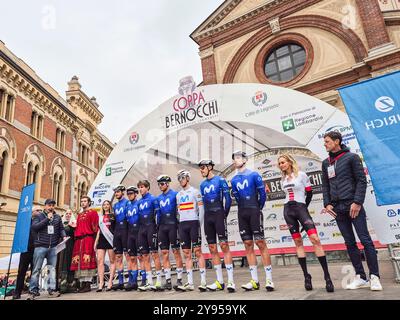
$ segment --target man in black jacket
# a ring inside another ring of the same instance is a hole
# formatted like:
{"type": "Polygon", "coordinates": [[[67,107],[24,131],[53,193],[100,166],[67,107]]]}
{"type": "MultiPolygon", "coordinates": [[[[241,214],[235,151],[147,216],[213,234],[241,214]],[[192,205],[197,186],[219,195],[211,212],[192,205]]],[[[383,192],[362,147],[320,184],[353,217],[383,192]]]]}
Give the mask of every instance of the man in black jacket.
{"type": "Polygon", "coordinates": [[[374,291],[378,291],[382,290],[379,277],[379,271],[377,255],[374,244],[371,238],[367,227],[366,214],[363,205],[365,198],[367,182],[362,162],[358,155],[350,152],[349,148],[342,144],[342,135],[338,132],[328,132],[324,137],[324,145],[329,156],[322,164],[322,179],[324,206],[327,212],[335,218],[339,229],[345,241],[346,247],[352,263],[355,269],[356,277],[353,282],[348,285],[346,289],[355,289],[367,287],[374,291]],[[360,251],[357,246],[356,240],[353,229],[353,225],[364,248],[367,262],[370,273],[370,282],[368,280],[362,264],[360,251]]]}
{"type": "MultiPolygon", "coordinates": [[[[29,268],[32,275],[33,265],[34,243],[36,236],[35,232],[34,232],[33,228],[30,228],[30,234],[28,244],[28,251],[20,254],[20,258],[16,283],[16,288],[13,297],[14,300],[20,299],[24,287],[26,274],[29,268]]],[[[31,224],[32,224],[34,217],[39,214],[42,210],[38,207],[34,207],[32,211],[32,217],[31,224]]]]}
{"type": "Polygon", "coordinates": [[[36,235],[34,243],[35,249],[33,259],[33,272],[31,278],[29,287],[30,295],[28,299],[32,300],[39,295],[39,275],[40,275],[44,259],[46,258],[49,271],[49,283],[48,290],[49,296],[60,296],[59,292],[55,292],[56,286],[56,276],[55,269],[57,260],[56,247],[59,243],[61,239],[66,239],[66,235],[61,218],[54,210],[55,205],[55,201],[51,199],[47,199],[45,202],[45,209],[38,215],[34,217],[31,228],[35,231],[36,235]]]}

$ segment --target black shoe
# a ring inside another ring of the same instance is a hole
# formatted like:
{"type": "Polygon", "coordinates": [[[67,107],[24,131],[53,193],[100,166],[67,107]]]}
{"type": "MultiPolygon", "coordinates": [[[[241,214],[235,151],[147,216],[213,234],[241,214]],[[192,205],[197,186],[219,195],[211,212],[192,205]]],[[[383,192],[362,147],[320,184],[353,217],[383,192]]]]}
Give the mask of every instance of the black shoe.
{"type": "Polygon", "coordinates": [[[96,291],[98,293],[99,292],[103,292],[104,290],[104,285],[103,287],[99,287],[96,291]]]}
{"type": "Polygon", "coordinates": [[[40,295],[39,291],[34,291],[29,293],[33,294],[35,297],[39,297],[40,295]]]}
{"type": "Polygon", "coordinates": [[[124,285],[122,284],[117,284],[115,285],[111,288],[115,291],[120,290],[124,290],[124,285]]]}
{"type": "Polygon", "coordinates": [[[53,298],[53,297],[56,298],[61,296],[61,293],[60,292],[55,290],[49,289],[48,291],[48,295],[53,298]]]}
{"type": "Polygon", "coordinates": [[[21,294],[14,294],[12,298],[13,300],[17,300],[21,299],[21,294]]]}
{"type": "Polygon", "coordinates": [[[329,294],[330,293],[334,292],[334,286],[332,281],[330,281],[332,280],[328,278],[327,280],[326,278],[326,290],[329,294]]]}
{"type": "Polygon", "coordinates": [[[36,297],[34,293],[29,293],[27,300],[34,300],[36,297]]]}
{"type": "Polygon", "coordinates": [[[138,289],[138,283],[137,282],[133,282],[132,285],[132,290],[137,291],[138,289]]]}
{"type": "Polygon", "coordinates": [[[130,291],[134,288],[132,288],[132,283],[128,282],[124,287],[125,291],[130,291]]]}
{"type": "Polygon", "coordinates": [[[305,283],[304,285],[306,290],[309,291],[313,290],[312,282],[312,278],[310,274],[309,273],[306,277],[305,275],[305,283]]]}
{"type": "Polygon", "coordinates": [[[183,286],[182,279],[177,279],[177,283],[173,286],[174,290],[178,291],[178,287],[181,286],[183,286]]]}
{"type": "Polygon", "coordinates": [[[82,286],[81,284],[81,290],[80,288],[78,292],[81,293],[86,293],[91,291],[91,282],[83,282],[82,286]]]}
{"type": "Polygon", "coordinates": [[[165,290],[172,290],[172,284],[170,279],[166,280],[166,283],[164,287],[165,290]]]}

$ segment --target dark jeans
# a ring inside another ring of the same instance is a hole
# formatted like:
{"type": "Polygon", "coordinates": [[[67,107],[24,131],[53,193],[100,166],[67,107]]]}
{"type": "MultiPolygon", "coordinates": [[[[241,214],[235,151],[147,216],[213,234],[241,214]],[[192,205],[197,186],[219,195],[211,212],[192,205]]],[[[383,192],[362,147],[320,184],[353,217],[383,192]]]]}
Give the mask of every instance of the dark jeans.
{"type": "Polygon", "coordinates": [[[15,293],[19,295],[22,293],[24,287],[26,274],[29,268],[33,271],[33,260],[34,248],[31,248],[30,250],[24,253],[21,253],[20,258],[17,277],[15,293]]]}
{"type": "Polygon", "coordinates": [[[364,247],[367,263],[369,269],[370,275],[375,275],[379,277],[379,271],[377,255],[374,244],[370,236],[367,226],[366,213],[363,206],[359,214],[354,220],[350,216],[350,209],[352,202],[345,202],[335,205],[334,210],[337,214],[337,218],[336,219],[338,227],[345,241],[348,253],[357,275],[359,275],[363,278],[367,277],[362,264],[360,250],[358,249],[353,229],[353,225],[357,233],[357,235],[364,247]]]}

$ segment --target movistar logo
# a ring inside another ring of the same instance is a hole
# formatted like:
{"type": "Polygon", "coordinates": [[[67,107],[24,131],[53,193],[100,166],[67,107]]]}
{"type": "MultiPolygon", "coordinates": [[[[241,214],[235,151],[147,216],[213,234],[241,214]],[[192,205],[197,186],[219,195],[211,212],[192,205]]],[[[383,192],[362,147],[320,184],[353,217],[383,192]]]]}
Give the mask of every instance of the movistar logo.
{"type": "Polygon", "coordinates": [[[181,202],[188,202],[189,201],[189,197],[187,194],[186,196],[182,196],[180,199],[181,202]]]}
{"type": "Polygon", "coordinates": [[[140,204],[139,206],[141,211],[142,210],[146,208],[148,208],[148,202],[143,203],[145,204],[140,204]]]}
{"type": "Polygon", "coordinates": [[[215,187],[216,186],[212,185],[208,187],[206,187],[204,188],[204,192],[207,194],[213,191],[215,191],[215,187]]]}
{"type": "Polygon", "coordinates": [[[161,207],[165,207],[169,205],[170,205],[170,199],[165,200],[167,201],[160,200],[160,205],[161,207]]]}
{"type": "Polygon", "coordinates": [[[128,216],[132,216],[137,214],[137,208],[132,209],[134,210],[128,210],[128,216]]]}
{"type": "Polygon", "coordinates": [[[238,190],[244,190],[244,189],[249,187],[249,183],[247,179],[242,183],[238,182],[237,185],[236,184],[238,190]]]}
{"type": "Polygon", "coordinates": [[[117,215],[121,214],[123,212],[124,208],[122,207],[123,208],[116,209],[115,212],[117,215]]]}

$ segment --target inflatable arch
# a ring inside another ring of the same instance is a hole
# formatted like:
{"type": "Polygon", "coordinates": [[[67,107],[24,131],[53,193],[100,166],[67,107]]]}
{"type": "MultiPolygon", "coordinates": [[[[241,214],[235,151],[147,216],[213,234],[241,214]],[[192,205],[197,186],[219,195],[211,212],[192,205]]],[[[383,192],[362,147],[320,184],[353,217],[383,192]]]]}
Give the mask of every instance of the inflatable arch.
{"type": "MultiPolygon", "coordinates": [[[[189,169],[192,174],[191,184],[198,188],[202,179],[196,164],[202,159],[212,158],[216,163],[215,170],[229,181],[235,173],[232,167],[231,155],[233,150],[244,149],[250,157],[248,167],[259,172],[270,189],[269,199],[263,211],[266,239],[273,253],[293,252],[293,243],[283,219],[283,193],[280,187],[280,175],[277,165],[277,155],[283,152],[290,152],[298,161],[302,170],[309,175],[314,186],[314,196],[310,209],[323,243],[327,249],[344,249],[344,241],[332,217],[323,213],[321,175],[321,163],[327,156],[323,143],[323,134],[334,129],[340,131],[344,137],[344,141],[354,152],[361,153],[347,114],[316,98],[291,89],[261,84],[233,84],[196,87],[190,84],[181,86],[178,95],[166,101],[155,110],[131,127],[115,148],[99,173],[89,192],[95,207],[100,207],[104,200],[113,198],[112,187],[121,183],[127,186],[136,184],[139,179],[148,179],[152,185],[150,192],[159,194],[155,178],[164,172],[173,178],[172,188],[179,189],[176,179],[176,172],[181,169],[189,169]]],[[[237,223],[237,210],[234,205],[228,218],[228,234],[235,254],[240,255],[243,250],[243,244],[240,238],[237,223]]],[[[378,210],[384,210],[376,206],[371,184],[369,182],[366,205],[372,225],[379,224],[378,210]]],[[[385,243],[385,234],[378,234],[380,242],[385,243]]],[[[372,237],[377,240],[375,233],[371,228],[372,237]]],[[[308,238],[304,245],[309,246],[308,238]]]]}

